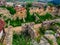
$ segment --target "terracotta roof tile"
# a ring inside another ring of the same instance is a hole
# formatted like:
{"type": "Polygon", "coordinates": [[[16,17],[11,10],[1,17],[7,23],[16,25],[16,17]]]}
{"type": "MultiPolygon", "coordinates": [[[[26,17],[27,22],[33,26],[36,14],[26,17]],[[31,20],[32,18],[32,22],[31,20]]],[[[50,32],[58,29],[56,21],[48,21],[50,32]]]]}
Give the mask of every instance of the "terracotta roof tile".
{"type": "Polygon", "coordinates": [[[4,27],[5,23],[4,21],[0,20],[0,33],[3,27],[4,27]]]}

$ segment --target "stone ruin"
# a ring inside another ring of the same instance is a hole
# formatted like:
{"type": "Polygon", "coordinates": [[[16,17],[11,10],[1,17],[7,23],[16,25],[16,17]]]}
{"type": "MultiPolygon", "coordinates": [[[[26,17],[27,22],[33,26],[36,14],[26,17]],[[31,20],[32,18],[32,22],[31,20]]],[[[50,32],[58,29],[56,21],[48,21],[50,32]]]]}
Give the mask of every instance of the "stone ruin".
{"type": "Polygon", "coordinates": [[[24,34],[28,35],[25,33],[28,33],[30,35],[31,39],[34,39],[39,37],[39,33],[38,30],[34,29],[34,27],[35,23],[31,22],[33,23],[27,23],[21,26],[24,28],[22,29],[24,34]]]}
{"type": "Polygon", "coordinates": [[[60,19],[55,19],[53,20],[49,20],[51,21],[45,20],[47,21],[42,22],[42,27],[43,27],[47,30],[48,29],[53,25],[54,25],[54,29],[56,30],[60,27],[56,25],[56,27],[54,24],[58,22],[59,22],[60,19]]]}
{"type": "MultiPolygon", "coordinates": [[[[28,36],[29,34],[32,40],[33,39],[37,37],[39,37],[40,34],[39,34],[38,30],[34,29],[35,23],[33,22],[31,23],[26,23],[22,24],[21,28],[22,26],[21,30],[22,30],[21,34],[22,33],[26,36],[28,32],[28,36]],[[38,36],[37,34],[38,32],[38,36]],[[36,31],[37,31],[37,32],[36,33],[36,31]]],[[[7,30],[9,31],[6,33],[6,36],[4,42],[3,41],[4,45],[8,44],[11,45],[12,45],[12,43],[13,31],[11,31],[15,29],[11,27],[10,26],[7,30]],[[8,32],[9,32],[9,33],[8,34],[8,32]],[[8,36],[7,37],[7,35],[8,35],[8,36]],[[8,40],[8,38],[9,38],[9,39],[8,40]]],[[[46,30],[47,28],[48,30],[48,26],[52,23],[54,23],[54,20],[50,20],[52,21],[47,21],[43,22],[41,27],[44,26],[42,27],[47,26],[46,30]]],[[[37,24],[37,26],[38,26],[38,25],[37,24]]],[[[19,29],[20,29],[20,28],[19,27],[19,29]]]]}
{"type": "Polygon", "coordinates": [[[12,45],[13,34],[13,30],[11,26],[9,26],[7,31],[6,34],[5,38],[3,42],[3,45],[12,45]]]}
{"type": "Polygon", "coordinates": [[[29,34],[31,37],[32,38],[34,38],[34,32],[32,28],[34,25],[34,23],[25,23],[27,24],[23,24],[22,27],[24,29],[22,29],[25,36],[29,34]]]}

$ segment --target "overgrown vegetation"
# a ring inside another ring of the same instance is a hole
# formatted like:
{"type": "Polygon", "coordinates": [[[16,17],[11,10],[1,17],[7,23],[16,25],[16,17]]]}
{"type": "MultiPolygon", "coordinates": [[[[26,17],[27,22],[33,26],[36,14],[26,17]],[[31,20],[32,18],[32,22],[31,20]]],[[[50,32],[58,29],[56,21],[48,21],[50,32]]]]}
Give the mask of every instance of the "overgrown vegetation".
{"type": "Polygon", "coordinates": [[[55,38],[57,39],[57,41],[58,45],[60,45],[60,37],[55,38]]]}
{"type": "MultiPolygon", "coordinates": [[[[24,22],[21,20],[19,20],[18,18],[15,20],[8,19],[4,21],[8,24],[9,20],[10,21],[10,25],[14,26],[12,27],[20,26],[22,26],[20,25],[24,22]]],[[[8,26],[7,24],[6,26],[8,26]]]]}
{"type": "Polygon", "coordinates": [[[18,45],[16,44],[21,45],[32,45],[30,37],[25,37],[25,36],[21,34],[22,35],[18,34],[14,34],[13,37],[13,45],[18,45]]]}
{"type": "Polygon", "coordinates": [[[36,14],[40,19],[40,21],[41,23],[46,20],[50,20],[54,19],[51,14],[47,13],[41,16],[40,15],[36,13],[36,14]]]}
{"type": "Polygon", "coordinates": [[[10,14],[14,15],[16,13],[16,9],[15,11],[14,7],[6,7],[6,9],[8,9],[10,13],[10,14]]]}
{"type": "Polygon", "coordinates": [[[3,8],[7,8],[5,9],[9,10],[10,14],[13,15],[16,13],[16,9],[15,11],[14,7],[9,6],[11,7],[1,6],[0,7],[3,8]]]}
{"type": "Polygon", "coordinates": [[[46,30],[42,27],[40,29],[40,34],[43,36],[44,35],[46,30]]]}
{"type": "MultiPolygon", "coordinates": [[[[26,10],[27,10],[26,14],[27,12],[27,17],[25,18],[26,22],[22,22],[24,21],[17,18],[18,19],[14,20],[8,19],[4,21],[7,23],[6,28],[8,25],[9,20],[10,21],[10,25],[14,26],[12,27],[21,26],[22,23],[33,22],[37,23],[41,23],[46,20],[51,20],[56,18],[52,17],[52,15],[48,13],[47,13],[42,16],[38,15],[40,14],[35,13],[39,18],[39,20],[37,22],[35,21],[36,19],[33,13],[32,16],[29,11],[30,9],[29,8],[33,5],[29,3],[29,4],[26,5],[26,10]]],[[[30,37],[25,37],[24,34],[20,35],[21,34],[17,35],[19,34],[14,34],[13,37],[13,45],[18,45],[16,44],[21,45],[32,45],[31,42],[31,41],[30,37]]],[[[11,14],[14,15],[16,12],[14,8],[15,7],[8,7],[2,6],[0,7],[8,9],[11,14]]],[[[45,33],[45,29],[44,28],[40,28],[40,34],[42,37],[45,33]]],[[[56,30],[52,28],[56,25],[53,25],[49,28],[52,30],[56,32],[56,30]]],[[[57,38],[57,41],[59,45],[60,45],[60,38],[57,38]]],[[[50,44],[53,45],[51,40],[47,39],[50,44]]],[[[55,23],[55,24],[60,26],[60,23],[55,23]]],[[[48,4],[51,6],[53,6],[53,4],[48,4]]],[[[37,38],[38,42],[39,40],[39,38],[41,37],[37,38]]],[[[1,18],[2,13],[0,16],[1,18]]],[[[0,45],[1,45],[1,44],[0,43],[0,45]]]]}

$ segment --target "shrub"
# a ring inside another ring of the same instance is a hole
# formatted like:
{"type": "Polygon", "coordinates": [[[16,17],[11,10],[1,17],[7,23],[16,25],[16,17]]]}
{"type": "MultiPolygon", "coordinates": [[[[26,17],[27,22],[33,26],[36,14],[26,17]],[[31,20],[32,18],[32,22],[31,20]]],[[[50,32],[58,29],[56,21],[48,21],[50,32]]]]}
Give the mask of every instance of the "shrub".
{"type": "Polygon", "coordinates": [[[17,11],[13,8],[15,7],[6,7],[13,16],[16,12],[17,11]]]}

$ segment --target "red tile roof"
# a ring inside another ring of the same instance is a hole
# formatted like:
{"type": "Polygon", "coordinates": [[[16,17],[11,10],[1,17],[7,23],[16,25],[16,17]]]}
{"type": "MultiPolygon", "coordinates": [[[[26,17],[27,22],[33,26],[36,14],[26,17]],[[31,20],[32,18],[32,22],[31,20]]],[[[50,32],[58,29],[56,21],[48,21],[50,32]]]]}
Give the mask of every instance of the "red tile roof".
{"type": "Polygon", "coordinates": [[[1,32],[5,24],[5,22],[1,20],[0,21],[0,32],[1,32]]]}

